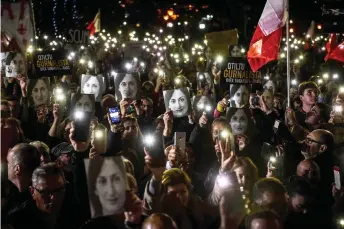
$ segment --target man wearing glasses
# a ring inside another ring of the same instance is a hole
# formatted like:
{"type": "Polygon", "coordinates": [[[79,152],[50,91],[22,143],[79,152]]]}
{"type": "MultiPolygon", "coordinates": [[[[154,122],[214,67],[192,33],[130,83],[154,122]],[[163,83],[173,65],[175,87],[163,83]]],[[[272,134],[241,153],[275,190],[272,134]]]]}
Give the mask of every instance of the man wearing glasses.
{"type": "Polygon", "coordinates": [[[332,154],[332,152],[334,145],[334,137],[332,133],[326,130],[322,129],[317,129],[308,134],[303,144],[302,149],[302,153],[306,160],[307,159],[311,159],[320,156],[325,153],[332,154]]]}
{"type": "Polygon", "coordinates": [[[78,212],[78,207],[72,199],[67,198],[67,194],[66,189],[68,188],[62,171],[56,163],[46,163],[35,169],[32,175],[32,184],[30,187],[30,191],[32,198],[24,203],[15,213],[11,215],[9,222],[14,228],[52,228],[56,229],[65,228],[78,228],[80,225],[80,218],[78,212]]]}

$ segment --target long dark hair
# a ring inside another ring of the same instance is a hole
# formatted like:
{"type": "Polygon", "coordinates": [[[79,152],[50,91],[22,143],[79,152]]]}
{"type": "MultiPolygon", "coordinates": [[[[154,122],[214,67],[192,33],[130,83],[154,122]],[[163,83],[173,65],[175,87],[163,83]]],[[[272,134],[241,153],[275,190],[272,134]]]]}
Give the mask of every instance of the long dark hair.
{"type": "Polygon", "coordinates": [[[81,78],[81,85],[80,90],[82,93],[83,89],[83,88],[86,82],[92,77],[96,77],[98,82],[99,82],[99,94],[97,98],[94,99],[97,101],[101,100],[102,96],[102,95],[105,91],[105,88],[103,78],[102,76],[98,76],[83,74],[81,78]]]}
{"type": "Polygon", "coordinates": [[[245,133],[245,135],[249,137],[250,138],[257,134],[257,129],[252,119],[253,119],[253,114],[251,114],[251,112],[249,108],[236,108],[230,107],[232,108],[227,109],[226,118],[227,119],[229,124],[232,117],[239,109],[242,109],[247,117],[248,122],[247,129],[245,133]]]}
{"type": "MultiPolygon", "coordinates": [[[[50,96],[50,78],[46,77],[44,77],[37,79],[29,80],[28,87],[29,101],[29,105],[32,106],[34,105],[34,103],[33,99],[31,95],[32,95],[32,91],[40,79],[41,80],[46,84],[44,85],[46,85],[49,96],[50,96]]],[[[47,102],[49,103],[49,97],[47,102]]]]}
{"type": "Polygon", "coordinates": [[[132,75],[135,80],[136,80],[137,86],[137,95],[139,94],[141,86],[140,80],[138,75],[139,74],[130,72],[128,73],[120,73],[116,75],[114,79],[115,87],[115,92],[116,98],[118,102],[122,100],[122,96],[119,90],[119,86],[121,82],[122,82],[126,75],[132,75]]]}
{"type": "Polygon", "coordinates": [[[113,160],[115,164],[119,167],[119,169],[122,173],[121,175],[123,178],[127,186],[127,181],[125,169],[123,161],[121,156],[114,156],[108,157],[100,156],[93,159],[89,159],[88,164],[87,173],[89,196],[91,212],[92,216],[96,217],[98,216],[102,216],[103,214],[102,210],[102,206],[100,202],[99,197],[95,194],[96,186],[97,179],[101,171],[103,165],[105,161],[105,159],[109,159],[113,160]]]}
{"type": "Polygon", "coordinates": [[[92,104],[92,111],[94,116],[95,110],[95,98],[93,94],[86,94],[76,93],[72,95],[70,105],[70,117],[72,117],[73,113],[75,110],[75,106],[78,101],[84,96],[90,97],[88,98],[91,100],[92,104]]]}

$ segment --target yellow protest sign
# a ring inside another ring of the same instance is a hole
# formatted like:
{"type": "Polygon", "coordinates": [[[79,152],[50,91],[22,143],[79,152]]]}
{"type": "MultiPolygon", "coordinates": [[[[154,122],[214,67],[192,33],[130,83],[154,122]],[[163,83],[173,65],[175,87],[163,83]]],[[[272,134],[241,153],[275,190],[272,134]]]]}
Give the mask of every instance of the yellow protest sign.
{"type": "Polygon", "coordinates": [[[238,45],[238,33],[236,29],[232,29],[234,30],[229,30],[217,32],[208,33],[204,36],[206,36],[208,46],[212,49],[214,54],[223,55],[221,56],[227,57],[228,55],[228,46],[231,45],[238,45]]]}

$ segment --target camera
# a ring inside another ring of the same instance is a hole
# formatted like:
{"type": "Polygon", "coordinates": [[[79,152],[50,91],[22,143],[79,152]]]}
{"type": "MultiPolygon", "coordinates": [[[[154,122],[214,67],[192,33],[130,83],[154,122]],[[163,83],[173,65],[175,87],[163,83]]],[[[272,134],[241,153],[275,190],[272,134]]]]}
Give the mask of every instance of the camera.
{"type": "Polygon", "coordinates": [[[131,104],[127,107],[126,111],[127,115],[131,115],[131,114],[135,113],[135,109],[133,105],[131,104]]]}
{"type": "Polygon", "coordinates": [[[251,102],[253,106],[260,106],[260,98],[257,96],[255,96],[251,98],[251,102]]]}

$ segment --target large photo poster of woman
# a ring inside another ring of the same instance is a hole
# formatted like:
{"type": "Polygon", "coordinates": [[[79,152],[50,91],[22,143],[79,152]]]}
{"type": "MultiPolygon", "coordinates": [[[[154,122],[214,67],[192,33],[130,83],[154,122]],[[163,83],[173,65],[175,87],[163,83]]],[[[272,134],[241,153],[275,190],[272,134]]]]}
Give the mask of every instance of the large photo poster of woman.
{"type": "Polygon", "coordinates": [[[44,104],[48,104],[49,103],[50,95],[50,78],[44,77],[43,78],[35,79],[29,79],[28,84],[28,88],[29,102],[30,106],[36,107],[44,104]]]}
{"type": "Polygon", "coordinates": [[[124,99],[136,100],[139,99],[139,91],[141,83],[140,82],[139,75],[136,73],[117,73],[114,79],[115,87],[115,92],[117,101],[120,101],[124,99]]]}
{"type": "Polygon", "coordinates": [[[165,105],[166,110],[170,110],[173,112],[173,116],[176,118],[188,116],[192,109],[190,95],[188,88],[179,88],[177,89],[171,90],[167,90],[163,91],[163,93],[165,105]]]}
{"type": "Polygon", "coordinates": [[[124,211],[124,205],[126,198],[126,190],[128,190],[128,184],[124,165],[123,160],[121,156],[100,156],[93,159],[86,159],[84,160],[87,178],[88,186],[89,201],[91,210],[91,217],[93,218],[101,216],[106,216],[121,213],[124,211]]]}
{"type": "Polygon", "coordinates": [[[84,94],[93,94],[96,102],[100,102],[102,98],[102,94],[105,92],[105,88],[104,79],[102,76],[95,76],[83,74],[82,76],[81,83],[81,93],[84,94]]]}

